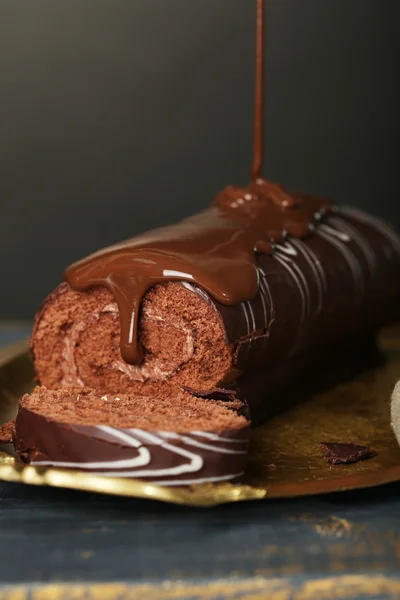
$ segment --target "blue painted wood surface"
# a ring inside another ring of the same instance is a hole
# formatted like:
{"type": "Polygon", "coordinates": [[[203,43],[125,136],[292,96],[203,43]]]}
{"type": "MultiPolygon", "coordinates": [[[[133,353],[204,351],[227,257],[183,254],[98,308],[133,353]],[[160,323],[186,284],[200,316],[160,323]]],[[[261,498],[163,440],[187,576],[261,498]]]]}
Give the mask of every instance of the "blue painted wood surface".
{"type": "MultiPolygon", "coordinates": [[[[400,598],[400,485],[394,484],[370,490],[283,501],[259,501],[199,510],[125,498],[118,498],[51,488],[40,488],[0,482],[0,598],[36,598],[47,592],[49,598],[69,598],[73,591],[64,585],[75,586],[74,597],[136,599],[157,598],[274,598],[294,600],[352,598],[400,598]]],[[[21,329],[5,333],[0,327],[0,345],[25,336],[26,332],[21,329]]]]}
{"type": "Polygon", "coordinates": [[[9,324],[3,321],[0,321],[0,348],[4,347],[18,341],[26,339],[30,336],[31,330],[31,324],[27,322],[20,322],[9,324]]]}

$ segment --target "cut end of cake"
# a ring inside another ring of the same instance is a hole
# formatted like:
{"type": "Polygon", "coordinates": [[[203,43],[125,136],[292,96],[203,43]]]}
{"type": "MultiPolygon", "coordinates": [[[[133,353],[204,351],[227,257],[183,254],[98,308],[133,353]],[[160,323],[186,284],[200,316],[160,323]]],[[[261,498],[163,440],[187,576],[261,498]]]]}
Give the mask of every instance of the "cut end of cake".
{"type": "Polygon", "coordinates": [[[245,409],[243,403],[237,400],[215,400],[196,397],[183,390],[160,385],[157,393],[148,395],[106,393],[102,395],[89,389],[66,388],[57,390],[50,390],[42,386],[37,387],[31,394],[24,395],[20,402],[21,407],[56,422],[80,425],[104,425],[123,429],[138,428],[148,431],[166,431],[180,433],[192,430],[211,431],[216,432],[248,426],[248,419],[240,413],[245,409]]]}
{"type": "Polygon", "coordinates": [[[31,345],[38,382],[53,390],[62,387],[85,387],[107,392],[139,392],[142,386],[152,382],[172,381],[175,386],[207,391],[213,388],[231,372],[233,367],[233,350],[227,341],[223,322],[216,310],[199,295],[178,283],[155,286],[148,291],[142,302],[139,329],[139,337],[144,353],[143,363],[139,366],[127,364],[120,355],[120,329],[118,308],[111,293],[106,288],[96,288],[83,292],[73,290],[64,282],[44,302],[37,315],[31,339],[31,345]]]}

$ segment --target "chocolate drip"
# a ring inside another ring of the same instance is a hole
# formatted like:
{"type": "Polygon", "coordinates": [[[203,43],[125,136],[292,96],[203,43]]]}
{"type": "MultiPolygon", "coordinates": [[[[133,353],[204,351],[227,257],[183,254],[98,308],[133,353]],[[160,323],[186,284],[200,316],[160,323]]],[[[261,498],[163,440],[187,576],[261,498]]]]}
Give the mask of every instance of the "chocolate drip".
{"type": "Polygon", "coordinates": [[[197,284],[223,305],[234,305],[254,297],[258,290],[257,253],[270,254],[273,249],[273,244],[281,242],[288,236],[302,238],[311,234],[314,228],[313,221],[329,208],[329,203],[322,199],[289,195],[278,185],[259,179],[244,188],[228,187],[217,196],[212,207],[184,220],[177,224],[148,232],[129,240],[102,250],[72,265],[65,271],[65,278],[74,289],[83,290],[96,286],[106,286],[113,294],[119,309],[121,332],[121,355],[128,364],[140,364],[142,355],[137,333],[140,304],[146,291],[156,284],[174,280],[191,282],[197,284]]]}
{"type": "Polygon", "coordinates": [[[302,238],[312,233],[314,215],[330,207],[324,200],[294,196],[287,193],[279,186],[259,178],[262,164],[263,129],[264,15],[264,0],[256,0],[256,73],[254,121],[254,144],[252,174],[253,182],[246,188],[228,187],[218,195],[212,207],[173,226],[158,229],[101,251],[69,267],[64,275],[72,287],[78,290],[84,290],[97,285],[105,286],[113,293],[119,309],[121,332],[121,355],[128,364],[141,364],[142,352],[138,339],[138,325],[140,304],[146,291],[155,284],[175,280],[195,283],[206,291],[217,301],[225,305],[233,305],[252,298],[257,294],[259,276],[256,261],[256,253],[271,254],[274,243],[283,241],[287,235],[302,238]]]}

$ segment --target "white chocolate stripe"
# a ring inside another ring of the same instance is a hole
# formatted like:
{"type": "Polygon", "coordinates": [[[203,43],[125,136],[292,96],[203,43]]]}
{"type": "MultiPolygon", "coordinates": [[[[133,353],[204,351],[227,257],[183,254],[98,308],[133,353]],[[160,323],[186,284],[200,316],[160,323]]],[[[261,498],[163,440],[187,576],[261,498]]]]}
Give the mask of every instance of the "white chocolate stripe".
{"type": "Polygon", "coordinates": [[[247,303],[243,302],[241,304],[246,320],[247,330],[247,334],[245,335],[249,335],[250,333],[250,327],[249,318],[247,313],[246,304],[247,303]]]}
{"type": "Polygon", "coordinates": [[[214,433],[209,432],[197,431],[192,431],[191,430],[190,435],[194,435],[202,437],[204,437],[213,441],[222,442],[246,444],[247,445],[248,444],[247,440],[243,439],[236,439],[224,437],[214,433]]]}
{"type": "Polygon", "coordinates": [[[159,435],[165,438],[174,439],[180,439],[187,444],[192,446],[214,451],[218,453],[233,454],[246,454],[248,450],[235,450],[223,448],[214,445],[202,443],[183,435],[179,435],[172,432],[159,432],[159,435]]]}
{"type": "Polygon", "coordinates": [[[346,233],[340,231],[332,227],[331,227],[325,223],[321,223],[318,227],[321,231],[321,228],[326,233],[336,238],[342,242],[350,242],[351,240],[350,236],[346,233]]]}
{"type": "MultiPolygon", "coordinates": [[[[259,272],[261,273],[262,277],[260,281],[260,285],[262,286],[268,297],[268,299],[270,310],[270,323],[275,318],[275,314],[274,305],[266,274],[260,266],[259,268],[259,272]]],[[[268,322],[267,325],[269,325],[268,322]]]]}
{"type": "MultiPolygon", "coordinates": [[[[112,436],[119,439],[124,442],[133,447],[138,448],[143,444],[131,435],[125,433],[120,429],[108,426],[103,426],[99,425],[97,428],[112,436]]],[[[126,430],[129,431],[131,430],[126,430]]]]}
{"type": "Polygon", "coordinates": [[[136,458],[111,461],[91,462],[76,462],[54,461],[35,461],[31,462],[31,466],[49,466],[65,468],[94,469],[106,468],[121,469],[130,469],[142,466],[145,466],[149,464],[151,459],[151,455],[148,449],[144,447],[137,448],[139,454],[136,458]]]}
{"type": "Polygon", "coordinates": [[[363,275],[359,260],[357,258],[354,254],[348,247],[345,242],[351,242],[351,238],[347,234],[343,234],[325,224],[320,224],[316,231],[317,234],[323,237],[338,249],[340,253],[344,256],[353,274],[355,280],[359,285],[363,286],[363,275]]]}
{"type": "Polygon", "coordinates": [[[264,296],[263,281],[261,278],[259,281],[259,292],[262,303],[263,309],[264,325],[264,329],[266,329],[268,324],[268,318],[266,305],[264,296]]]}
{"type": "MultiPolygon", "coordinates": [[[[109,427],[107,433],[118,439],[122,439],[138,450],[139,456],[132,459],[87,463],[83,462],[45,461],[37,461],[30,463],[33,465],[51,465],[55,467],[89,469],[110,468],[114,469],[125,468],[132,468],[138,466],[145,466],[149,464],[151,460],[151,455],[148,449],[142,446],[138,448],[138,440],[115,428],[109,427]]],[[[161,439],[157,436],[141,430],[131,429],[132,432],[139,432],[141,437],[147,438],[150,443],[159,445],[173,453],[189,459],[190,463],[185,463],[176,467],[172,467],[164,469],[153,469],[134,471],[135,477],[160,476],[179,475],[193,472],[200,471],[203,466],[203,460],[201,456],[165,442],[159,443],[161,439]]]]}
{"type": "Polygon", "coordinates": [[[184,287],[190,291],[191,291],[196,294],[202,298],[209,304],[211,304],[210,298],[208,295],[201,287],[193,285],[189,283],[184,281],[180,281],[179,283],[184,287]]]}
{"type": "MultiPolygon", "coordinates": [[[[315,261],[316,257],[310,252],[306,244],[304,244],[301,240],[293,238],[291,243],[296,246],[301,254],[302,254],[310,267],[314,275],[316,281],[318,293],[318,306],[317,310],[319,314],[322,309],[323,294],[323,290],[324,280],[326,285],[325,275],[322,279],[320,272],[317,267],[315,261]]],[[[321,265],[318,260],[319,267],[321,265]]]]}
{"type": "Polygon", "coordinates": [[[254,312],[251,304],[249,300],[247,303],[247,306],[249,310],[251,316],[253,329],[252,328],[252,332],[256,331],[256,324],[254,312]]]}
{"type": "Polygon", "coordinates": [[[134,436],[140,440],[142,444],[144,443],[148,443],[155,446],[161,446],[164,444],[164,440],[157,435],[141,429],[133,428],[128,429],[124,430],[127,431],[133,436],[134,436]]]}
{"type": "Polygon", "coordinates": [[[274,250],[278,250],[280,252],[289,256],[297,256],[297,250],[288,242],[286,241],[282,244],[275,244],[274,249],[274,250]]]}
{"type": "Polygon", "coordinates": [[[292,262],[290,264],[281,257],[274,253],[274,258],[290,273],[294,280],[300,293],[302,305],[301,324],[302,326],[304,322],[306,315],[306,298],[301,280],[298,278],[295,272],[292,268],[292,262]]]}
{"type": "Polygon", "coordinates": [[[323,284],[323,288],[325,292],[328,290],[328,286],[326,276],[323,268],[320,261],[316,255],[311,248],[302,241],[301,240],[297,240],[299,244],[300,242],[307,250],[307,252],[311,257],[315,266],[319,273],[323,284]]]}
{"type": "Polygon", "coordinates": [[[371,273],[374,272],[377,264],[376,257],[366,237],[363,236],[352,224],[345,220],[340,217],[336,216],[337,217],[330,217],[329,222],[338,228],[340,228],[351,237],[352,240],[358,245],[362,252],[365,258],[371,273]]]}
{"type": "MultiPolygon", "coordinates": [[[[187,458],[192,462],[175,467],[165,469],[149,470],[143,470],[135,473],[135,477],[141,477],[157,475],[159,476],[170,475],[178,475],[182,473],[199,471],[203,466],[204,461],[201,456],[198,455],[179,447],[163,442],[161,445],[163,449],[168,450],[185,458],[187,458]]],[[[160,439],[157,435],[141,430],[132,429],[132,433],[140,432],[141,436],[148,439],[150,443],[157,443],[157,446],[160,439]]]]}
{"type": "MultiPolygon", "coordinates": [[[[37,461],[30,463],[34,466],[47,466],[67,468],[78,468],[82,471],[100,469],[106,469],[106,471],[97,470],[93,474],[100,476],[107,476],[120,478],[163,477],[179,476],[183,474],[200,472],[204,464],[203,458],[199,455],[166,442],[165,438],[179,439],[185,444],[224,454],[246,454],[247,450],[234,450],[200,442],[188,436],[193,435],[199,435],[216,442],[247,444],[246,440],[237,440],[226,438],[210,432],[195,431],[186,436],[168,432],[159,432],[155,434],[136,428],[122,430],[107,426],[97,426],[100,430],[134,448],[138,451],[138,456],[130,459],[96,462],[37,461]],[[178,466],[162,469],[146,469],[138,470],[137,467],[149,465],[151,461],[151,446],[158,446],[165,450],[190,460],[178,466]],[[141,441],[149,443],[150,447],[143,446],[141,441]]],[[[234,474],[196,479],[159,481],[153,482],[162,485],[186,485],[197,483],[228,480],[240,476],[243,472],[234,474]]]]}
{"type": "MultiPolygon", "coordinates": [[[[290,265],[294,268],[303,284],[304,289],[306,298],[306,310],[309,314],[311,311],[311,296],[309,287],[306,279],[302,270],[292,258],[288,257],[281,257],[292,264],[290,265]]],[[[286,242],[287,246],[290,246],[289,242],[286,242]]],[[[296,254],[297,256],[297,251],[296,254]]]]}
{"type": "Polygon", "coordinates": [[[337,249],[345,260],[349,268],[353,278],[356,290],[359,295],[363,295],[364,287],[363,275],[358,261],[355,256],[343,242],[338,238],[330,234],[331,228],[326,229],[324,225],[321,225],[316,228],[316,234],[320,236],[337,249]]]}

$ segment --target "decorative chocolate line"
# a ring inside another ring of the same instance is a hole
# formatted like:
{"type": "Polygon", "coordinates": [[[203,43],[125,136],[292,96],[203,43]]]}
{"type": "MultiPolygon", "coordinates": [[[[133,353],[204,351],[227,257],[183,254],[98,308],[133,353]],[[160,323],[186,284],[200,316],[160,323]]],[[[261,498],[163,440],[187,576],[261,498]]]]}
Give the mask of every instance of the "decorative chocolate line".
{"type": "MultiPolygon", "coordinates": [[[[311,312],[311,296],[309,286],[306,278],[304,274],[300,268],[292,257],[297,255],[297,251],[295,254],[285,255],[282,256],[283,260],[290,263],[292,267],[296,272],[303,286],[305,298],[305,312],[308,317],[311,312]]],[[[273,258],[274,256],[276,259],[276,252],[274,248],[273,258]]],[[[289,242],[286,242],[287,246],[291,247],[290,246],[289,242]]]]}
{"type": "Polygon", "coordinates": [[[324,281],[326,287],[326,279],[323,272],[322,267],[321,270],[323,276],[321,278],[321,274],[317,267],[317,262],[320,268],[321,266],[319,262],[308,246],[301,241],[296,239],[292,239],[291,242],[298,250],[302,254],[312,271],[314,275],[317,286],[318,294],[318,299],[317,314],[321,314],[320,313],[322,309],[323,299],[324,289],[323,291],[324,281]]]}
{"type": "MultiPolygon", "coordinates": [[[[164,450],[168,450],[175,454],[179,455],[190,460],[190,463],[186,463],[177,467],[173,467],[164,469],[150,470],[141,470],[133,472],[135,477],[163,476],[168,475],[180,475],[184,473],[190,473],[200,471],[203,466],[203,458],[199,455],[193,453],[182,448],[163,442],[162,446],[164,450]]],[[[154,434],[141,430],[131,429],[132,433],[139,433],[141,437],[143,437],[147,439],[150,444],[159,444],[160,439],[154,434]]]]}
{"type": "Polygon", "coordinates": [[[251,316],[252,324],[253,329],[249,331],[255,331],[257,330],[255,317],[253,309],[251,303],[248,301],[246,302],[249,312],[251,316]]]}
{"type": "Polygon", "coordinates": [[[306,297],[301,280],[298,277],[291,265],[281,257],[275,254],[274,253],[274,258],[287,270],[292,277],[296,284],[300,295],[301,301],[301,320],[299,324],[299,332],[304,324],[306,316],[307,310],[307,304],[306,297]]]}
{"type": "Polygon", "coordinates": [[[335,247],[345,260],[352,275],[354,283],[356,295],[355,294],[354,300],[360,302],[364,292],[364,283],[363,276],[358,259],[355,256],[351,250],[346,246],[345,241],[349,241],[348,236],[344,239],[332,234],[332,231],[337,231],[329,227],[324,229],[322,225],[316,229],[316,234],[324,239],[333,246],[335,247]]]}
{"type": "Polygon", "coordinates": [[[250,335],[251,331],[250,327],[249,316],[248,318],[246,303],[242,301],[241,306],[246,320],[247,330],[247,335],[250,335]]]}
{"type": "MultiPolygon", "coordinates": [[[[335,209],[334,216],[328,215],[325,223],[318,223],[314,231],[340,253],[351,273],[358,296],[363,295],[365,288],[364,277],[360,262],[348,246],[351,241],[359,247],[372,276],[376,268],[377,259],[370,244],[363,234],[352,223],[341,218],[339,209],[335,209]]],[[[320,261],[308,244],[303,239],[288,237],[283,243],[274,245],[272,257],[276,260],[288,271],[295,282],[302,302],[302,324],[311,313],[311,301],[310,290],[304,273],[295,261],[302,255],[314,276],[318,295],[318,301],[315,315],[320,314],[323,307],[324,296],[328,288],[326,276],[320,261]]],[[[268,327],[273,317],[268,315],[266,300],[270,306],[272,301],[268,286],[268,277],[260,267],[259,291],[263,309],[265,329],[268,327]]],[[[386,228],[376,219],[369,220],[375,225],[379,222],[379,231],[396,246],[398,240],[391,230],[386,228]]],[[[249,333],[254,333],[255,329],[249,333]]]]}
{"type": "Polygon", "coordinates": [[[263,289],[263,283],[261,279],[260,280],[259,286],[260,290],[260,293],[259,293],[262,304],[263,310],[263,330],[266,330],[268,321],[268,317],[266,303],[264,296],[263,289]]]}
{"type": "Polygon", "coordinates": [[[270,288],[268,283],[267,276],[261,267],[259,265],[258,270],[260,275],[261,273],[260,282],[260,294],[264,301],[264,293],[266,298],[268,302],[270,312],[269,319],[265,321],[265,325],[264,329],[268,332],[270,327],[274,321],[275,315],[274,305],[270,288]]]}
{"type": "Polygon", "coordinates": [[[367,262],[371,275],[374,274],[377,264],[376,257],[366,237],[349,222],[338,216],[333,216],[327,221],[339,230],[341,229],[344,232],[359,246],[367,262]]]}
{"type": "Polygon", "coordinates": [[[178,439],[183,441],[189,445],[205,449],[227,454],[246,454],[247,450],[242,451],[223,448],[218,447],[210,444],[206,444],[192,439],[182,434],[178,434],[171,432],[157,432],[162,437],[168,439],[178,439]]]}
{"type": "MultiPolygon", "coordinates": [[[[194,447],[220,454],[247,455],[248,439],[233,439],[210,432],[193,431],[186,435],[170,432],[162,432],[152,433],[136,428],[127,429],[123,430],[108,426],[97,426],[92,428],[106,433],[110,439],[136,449],[138,453],[137,457],[119,460],[94,462],[54,461],[50,460],[32,461],[32,466],[49,466],[65,468],[76,468],[94,471],[96,475],[119,477],[149,478],[174,476],[179,477],[184,474],[200,472],[204,465],[204,458],[199,454],[181,447],[174,444],[169,444],[166,440],[170,439],[194,447]],[[152,447],[159,447],[165,451],[189,460],[177,466],[160,469],[139,469],[138,467],[150,465],[152,460],[152,447]],[[215,441],[224,444],[240,444],[244,450],[215,445],[215,441]],[[202,442],[192,438],[192,435],[212,440],[214,444],[202,442]],[[104,471],[98,469],[109,469],[104,471]]],[[[243,472],[239,472],[227,475],[196,478],[188,480],[176,480],[176,485],[183,485],[208,481],[221,481],[235,478],[240,476],[243,472]]],[[[175,485],[175,479],[166,481],[157,481],[158,484],[169,485],[175,485]]]]}
{"type": "Polygon", "coordinates": [[[310,256],[311,262],[314,266],[318,272],[322,285],[323,291],[326,292],[328,288],[327,283],[326,276],[320,261],[314,252],[303,240],[299,239],[291,238],[292,243],[296,244],[298,248],[302,249],[304,255],[308,254],[310,256]]]}
{"type": "Polygon", "coordinates": [[[295,248],[286,240],[283,244],[275,244],[274,249],[275,251],[279,251],[281,253],[286,254],[290,257],[297,256],[297,252],[295,248]]]}
{"type": "Polygon", "coordinates": [[[331,227],[325,223],[321,223],[319,226],[319,230],[323,231],[327,234],[332,236],[336,238],[342,242],[348,242],[350,241],[350,237],[345,233],[343,233],[336,229],[332,227],[331,227]]]}
{"type": "Polygon", "coordinates": [[[150,463],[151,457],[149,450],[141,445],[140,442],[118,430],[110,427],[103,426],[99,426],[99,428],[108,433],[113,437],[122,441],[129,446],[137,449],[139,455],[133,458],[110,461],[84,462],[60,461],[43,460],[30,462],[34,466],[52,466],[66,468],[82,468],[90,470],[108,467],[116,469],[130,469],[142,466],[145,466],[150,463]]]}

